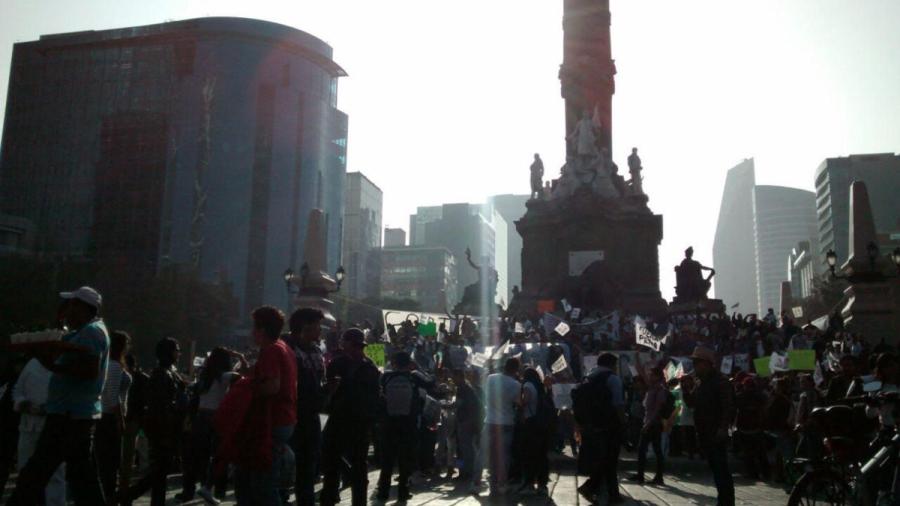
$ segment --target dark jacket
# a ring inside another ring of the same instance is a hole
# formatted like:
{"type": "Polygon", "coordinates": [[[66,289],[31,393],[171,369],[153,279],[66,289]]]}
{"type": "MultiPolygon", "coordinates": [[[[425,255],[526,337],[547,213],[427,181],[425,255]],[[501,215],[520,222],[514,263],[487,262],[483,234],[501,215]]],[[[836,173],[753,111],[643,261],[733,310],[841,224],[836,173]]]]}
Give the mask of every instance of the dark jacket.
{"type": "Polygon", "coordinates": [[[146,418],[144,424],[144,430],[150,440],[162,445],[175,446],[178,441],[181,428],[187,409],[186,384],[177,371],[173,368],[158,367],[153,370],[148,381],[146,418]]]}
{"type": "Polygon", "coordinates": [[[324,382],[325,370],[324,361],[321,351],[318,347],[299,344],[293,348],[296,357],[298,385],[297,390],[297,410],[298,420],[307,420],[314,417],[318,417],[323,408],[325,397],[324,382]]]}
{"type": "Polygon", "coordinates": [[[483,426],[484,416],[484,408],[483,401],[472,387],[467,382],[457,387],[455,406],[456,406],[457,424],[458,429],[465,429],[479,434],[483,426]]]}
{"type": "Polygon", "coordinates": [[[380,386],[380,372],[373,362],[365,356],[362,361],[357,362],[344,355],[339,355],[326,367],[326,379],[330,381],[337,377],[341,378],[340,384],[328,403],[328,412],[331,420],[343,422],[373,422],[378,413],[380,386]]]}
{"type": "Polygon", "coordinates": [[[727,431],[734,417],[734,395],[732,387],[727,378],[717,371],[712,371],[707,377],[699,379],[698,383],[692,391],[683,393],[685,403],[694,410],[695,429],[699,440],[703,442],[709,442],[713,440],[718,430],[722,429],[727,431]]]}

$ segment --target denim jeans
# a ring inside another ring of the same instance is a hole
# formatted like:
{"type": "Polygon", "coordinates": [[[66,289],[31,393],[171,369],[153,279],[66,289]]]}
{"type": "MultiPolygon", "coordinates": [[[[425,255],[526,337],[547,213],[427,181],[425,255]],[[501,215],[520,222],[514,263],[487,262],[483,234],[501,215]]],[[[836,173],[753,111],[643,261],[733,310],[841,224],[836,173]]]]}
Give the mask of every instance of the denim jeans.
{"type": "Polygon", "coordinates": [[[658,422],[650,426],[647,430],[642,432],[639,439],[638,450],[637,471],[637,475],[643,479],[648,448],[652,445],[656,458],[656,478],[662,479],[663,475],[665,457],[662,444],[662,426],[658,422]]]}
{"type": "Polygon", "coordinates": [[[315,506],[315,499],[314,486],[318,478],[321,453],[321,423],[318,413],[299,420],[292,438],[292,448],[294,452],[296,464],[295,483],[295,494],[297,506],[315,506]]]}
{"type": "Polygon", "coordinates": [[[701,441],[702,449],[713,475],[714,480],[717,491],[717,506],[734,506],[735,502],[735,495],[733,479],[728,466],[727,455],[727,442],[716,441],[704,438],[705,440],[701,441]]]}
{"type": "Polygon", "coordinates": [[[280,489],[283,482],[281,472],[285,459],[293,460],[293,453],[287,444],[294,429],[293,425],[272,427],[272,464],[269,469],[260,471],[238,466],[235,481],[235,494],[238,505],[257,506],[281,506],[282,500],[280,489]]]}
{"type": "Polygon", "coordinates": [[[501,487],[507,486],[509,468],[512,456],[512,444],[514,429],[514,425],[508,425],[486,424],[484,430],[487,444],[484,448],[488,458],[488,466],[490,474],[489,482],[491,490],[494,491],[501,487]]]}

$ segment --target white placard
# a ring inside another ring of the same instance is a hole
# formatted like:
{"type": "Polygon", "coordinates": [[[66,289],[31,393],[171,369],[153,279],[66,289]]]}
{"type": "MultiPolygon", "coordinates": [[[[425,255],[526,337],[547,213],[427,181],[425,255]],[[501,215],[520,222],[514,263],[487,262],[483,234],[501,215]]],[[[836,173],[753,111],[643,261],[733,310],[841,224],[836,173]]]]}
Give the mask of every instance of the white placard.
{"type": "Polygon", "coordinates": [[[722,358],[721,367],[720,369],[722,374],[728,375],[731,374],[732,369],[733,365],[733,356],[729,355],[722,358]]]}
{"type": "Polygon", "coordinates": [[[770,358],[770,362],[769,367],[770,371],[775,372],[777,371],[780,372],[788,371],[789,369],[788,357],[785,355],[781,355],[777,353],[773,353],[770,358]]]}
{"type": "Polygon", "coordinates": [[[560,356],[551,366],[551,372],[554,374],[560,373],[568,367],[566,360],[564,355],[560,355],[560,356]]]}
{"type": "Polygon", "coordinates": [[[555,328],[554,331],[560,335],[560,336],[564,336],[569,332],[570,328],[568,324],[564,322],[560,322],[555,328]]]}
{"type": "Polygon", "coordinates": [[[519,334],[523,334],[525,333],[525,329],[524,325],[520,322],[516,322],[514,326],[514,333],[519,334]]]}

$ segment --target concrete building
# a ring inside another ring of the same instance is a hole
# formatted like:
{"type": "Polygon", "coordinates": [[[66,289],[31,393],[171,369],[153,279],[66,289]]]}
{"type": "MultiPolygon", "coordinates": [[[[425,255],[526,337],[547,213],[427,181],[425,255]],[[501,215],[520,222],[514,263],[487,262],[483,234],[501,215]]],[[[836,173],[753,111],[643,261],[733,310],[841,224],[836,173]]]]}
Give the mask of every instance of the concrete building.
{"type": "MultiPolygon", "coordinates": [[[[889,238],[891,234],[900,234],[900,155],[889,153],[855,155],[827,159],[817,168],[815,177],[818,236],[817,265],[820,271],[824,271],[824,259],[827,251],[833,249],[837,255],[837,264],[841,265],[848,259],[849,215],[850,184],[854,181],[864,181],[868,189],[877,236],[889,238]]],[[[890,240],[879,243],[883,253],[890,252],[890,240]]]]}
{"type": "Polygon", "coordinates": [[[765,314],[768,308],[780,309],[781,283],[789,278],[785,265],[785,259],[799,242],[808,241],[815,245],[816,239],[815,194],[809,191],[778,186],[758,185],[753,188],[754,244],[758,297],[757,308],[759,314],[765,314]]]}
{"type": "Polygon", "coordinates": [[[384,248],[394,248],[406,246],[406,231],[400,228],[385,228],[384,235],[384,248]]]}
{"type": "Polygon", "coordinates": [[[462,203],[417,208],[417,213],[410,217],[410,246],[444,247],[451,251],[457,263],[457,283],[461,294],[465,287],[477,281],[479,273],[467,264],[465,251],[468,247],[471,251],[472,260],[481,266],[493,266],[498,272],[499,280],[495,302],[508,302],[508,258],[507,240],[508,230],[506,222],[497,210],[488,204],[469,204],[462,203]]]}
{"type": "Polygon", "coordinates": [[[34,233],[34,225],[28,220],[8,215],[0,214],[0,254],[8,254],[27,255],[33,253],[34,233]]]}
{"type": "Polygon", "coordinates": [[[789,276],[788,280],[791,284],[792,297],[796,301],[806,298],[812,295],[814,278],[816,277],[817,273],[814,263],[814,258],[816,258],[816,252],[812,251],[811,246],[809,241],[800,241],[792,250],[788,256],[788,260],[787,267],[789,276]]]}
{"type": "Polygon", "coordinates": [[[281,305],[286,297],[282,273],[303,263],[302,250],[310,208],[322,208],[326,215],[328,271],[334,272],[340,260],[348,117],[336,108],[338,78],[347,74],[332,59],[332,48],[316,37],[290,27],[252,19],[214,17],[119,29],[51,35],[14,45],[0,163],[0,211],[35,223],[35,252],[97,259],[104,279],[133,283],[170,263],[193,266],[204,279],[228,280],[244,310],[266,303],[281,305]]]}
{"type": "Polygon", "coordinates": [[[457,267],[455,258],[448,248],[441,247],[384,247],[381,252],[381,298],[411,299],[419,302],[421,310],[429,312],[445,312],[455,304],[458,298],[457,267]]]}
{"type": "Polygon", "coordinates": [[[361,299],[378,296],[380,292],[380,278],[379,251],[381,247],[381,237],[383,206],[383,194],[380,188],[359,171],[346,174],[343,222],[342,260],[346,273],[346,279],[342,286],[345,296],[355,299],[361,299]]]}
{"type": "Polygon", "coordinates": [[[502,217],[506,223],[507,232],[506,236],[507,240],[507,276],[506,285],[508,290],[505,299],[507,303],[511,301],[513,287],[522,287],[522,253],[523,241],[515,226],[515,222],[523,217],[527,211],[526,204],[530,197],[529,195],[513,195],[509,194],[489,197],[488,202],[502,217]]]}
{"type": "Polygon", "coordinates": [[[754,225],[752,193],[755,184],[755,171],[754,160],[750,158],[743,161],[728,171],[721,201],[713,247],[713,265],[717,275],[713,278],[715,297],[724,301],[728,307],[738,304],[737,311],[745,313],[755,312],[758,306],[755,256],[751,233],[754,225]]]}

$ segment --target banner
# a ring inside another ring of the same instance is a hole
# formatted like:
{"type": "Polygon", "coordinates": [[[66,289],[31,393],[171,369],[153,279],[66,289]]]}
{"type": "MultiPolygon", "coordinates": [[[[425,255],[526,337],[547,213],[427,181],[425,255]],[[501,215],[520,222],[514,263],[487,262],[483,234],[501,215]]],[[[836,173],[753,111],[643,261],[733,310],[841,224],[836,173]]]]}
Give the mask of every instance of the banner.
{"type": "Polygon", "coordinates": [[[398,326],[403,322],[407,320],[413,321],[417,326],[420,324],[426,324],[432,321],[435,329],[435,336],[437,327],[443,322],[448,329],[452,329],[451,324],[452,318],[446,314],[428,313],[412,311],[384,309],[382,312],[385,329],[390,325],[398,326]]]}
{"type": "Polygon", "coordinates": [[[816,366],[815,350],[793,350],[788,352],[789,368],[792,370],[799,370],[810,371],[815,370],[816,366]]]}
{"type": "Polygon", "coordinates": [[[380,368],[384,368],[386,364],[385,357],[385,348],[384,344],[370,344],[364,348],[364,352],[367,357],[374,362],[376,366],[380,368]]]}

